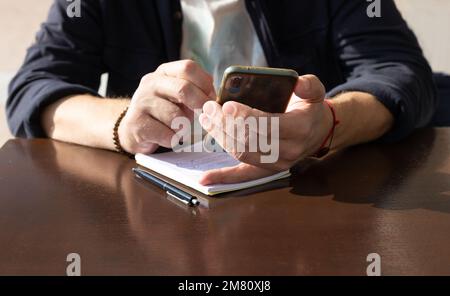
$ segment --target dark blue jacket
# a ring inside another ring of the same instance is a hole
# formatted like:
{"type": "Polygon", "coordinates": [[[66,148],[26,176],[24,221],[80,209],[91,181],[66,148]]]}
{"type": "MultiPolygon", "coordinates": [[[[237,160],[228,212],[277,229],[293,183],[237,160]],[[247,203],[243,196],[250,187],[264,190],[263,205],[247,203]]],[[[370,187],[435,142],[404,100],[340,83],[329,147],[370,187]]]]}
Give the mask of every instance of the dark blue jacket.
{"type": "MultiPolygon", "coordinates": [[[[382,0],[381,18],[368,18],[367,7],[370,3],[364,0],[246,0],[246,6],[261,41],[269,66],[291,68],[302,74],[311,73],[317,75],[324,83],[330,96],[347,91],[363,91],[375,95],[395,116],[395,126],[384,138],[388,140],[396,140],[429,123],[436,108],[436,94],[431,70],[414,35],[405,23],[392,0],[382,0]]],[[[40,116],[43,109],[53,102],[68,95],[89,93],[97,95],[101,73],[109,72],[107,95],[113,97],[130,97],[144,74],[154,71],[161,63],[177,60],[180,54],[182,15],[179,1],[161,0],[82,0],[81,18],[68,18],[66,10],[71,3],[65,0],[56,0],[51,9],[48,18],[37,35],[35,43],[28,50],[24,64],[10,84],[7,105],[7,114],[9,125],[14,135],[24,137],[41,137],[45,135],[40,124],[40,116]]]]}

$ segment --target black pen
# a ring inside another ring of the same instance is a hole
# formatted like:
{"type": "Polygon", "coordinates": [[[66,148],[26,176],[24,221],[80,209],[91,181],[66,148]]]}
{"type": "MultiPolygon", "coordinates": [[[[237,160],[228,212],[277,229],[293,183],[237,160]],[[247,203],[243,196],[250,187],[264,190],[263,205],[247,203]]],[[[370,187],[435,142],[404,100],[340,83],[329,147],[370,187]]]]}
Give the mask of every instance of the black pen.
{"type": "Polygon", "coordinates": [[[132,169],[136,176],[147,181],[148,181],[162,189],[166,191],[169,196],[174,198],[187,205],[191,206],[195,206],[199,205],[198,199],[190,194],[152,175],[141,169],[137,168],[132,169]]]}

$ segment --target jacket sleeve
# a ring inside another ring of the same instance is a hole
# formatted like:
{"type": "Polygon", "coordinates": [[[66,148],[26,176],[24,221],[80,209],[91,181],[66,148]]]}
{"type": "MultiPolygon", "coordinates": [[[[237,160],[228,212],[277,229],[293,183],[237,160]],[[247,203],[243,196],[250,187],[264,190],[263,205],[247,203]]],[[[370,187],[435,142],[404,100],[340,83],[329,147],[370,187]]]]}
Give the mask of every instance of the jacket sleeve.
{"type": "Polygon", "coordinates": [[[37,33],[35,43],[28,49],[24,63],[9,85],[6,110],[9,127],[15,136],[29,138],[46,136],[40,123],[40,116],[46,106],[66,96],[78,94],[90,94],[98,96],[98,89],[101,75],[104,69],[101,56],[103,46],[100,10],[98,0],[81,1],[81,17],[69,17],[67,12],[68,6],[74,3],[63,0],[55,0],[50,10],[47,21],[42,25],[40,31],[37,33]]]}
{"type": "Polygon", "coordinates": [[[330,91],[329,96],[334,96],[340,93],[350,91],[360,91],[372,94],[393,114],[395,121],[393,128],[381,139],[385,141],[394,141],[402,139],[417,128],[426,126],[431,120],[437,104],[437,97],[432,75],[432,71],[424,56],[416,38],[405,22],[392,0],[386,0],[380,1],[381,14],[379,18],[370,18],[367,13],[368,6],[373,3],[361,0],[330,0],[332,19],[332,36],[336,54],[347,81],[330,91]]]}

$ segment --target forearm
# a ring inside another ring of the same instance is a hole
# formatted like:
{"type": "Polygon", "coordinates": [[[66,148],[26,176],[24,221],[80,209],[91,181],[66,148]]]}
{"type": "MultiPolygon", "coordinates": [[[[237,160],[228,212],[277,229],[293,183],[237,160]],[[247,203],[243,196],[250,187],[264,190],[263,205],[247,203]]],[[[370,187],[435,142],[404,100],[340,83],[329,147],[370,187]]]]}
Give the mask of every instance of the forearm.
{"type": "Polygon", "coordinates": [[[77,95],[62,99],[46,108],[41,117],[41,123],[48,137],[57,140],[93,147],[114,150],[113,135],[113,129],[115,122],[121,113],[129,104],[130,100],[126,99],[107,99],[99,98],[89,95],[77,95]]]}
{"type": "Polygon", "coordinates": [[[337,96],[331,101],[336,111],[337,118],[340,122],[335,131],[332,148],[337,149],[344,148],[350,146],[375,140],[385,134],[392,126],[394,122],[394,118],[387,108],[372,95],[367,93],[359,92],[347,92],[337,96]]]}

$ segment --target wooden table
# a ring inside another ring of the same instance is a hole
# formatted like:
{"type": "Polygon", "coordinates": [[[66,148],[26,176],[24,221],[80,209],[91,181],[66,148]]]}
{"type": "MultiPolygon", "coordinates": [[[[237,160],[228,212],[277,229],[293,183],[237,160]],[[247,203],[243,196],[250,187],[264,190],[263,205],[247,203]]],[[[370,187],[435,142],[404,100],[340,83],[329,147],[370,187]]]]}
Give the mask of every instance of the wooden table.
{"type": "Polygon", "coordinates": [[[152,186],[146,186],[136,180],[131,172],[134,162],[119,154],[46,140],[10,140],[0,151],[0,274],[66,275],[66,256],[73,252],[81,255],[81,270],[83,275],[331,275],[337,274],[366,275],[367,254],[378,253],[381,257],[382,274],[450,274],[450,129],[429,129],[420,131],[401,143],[393,145],[374,144],[355,147],[332,155],[325,160],[305,163],[297,167],[288,187],[251,195],[224,199],[210,208],[185,208],[168,200],[162,191],[152,186]]]}

